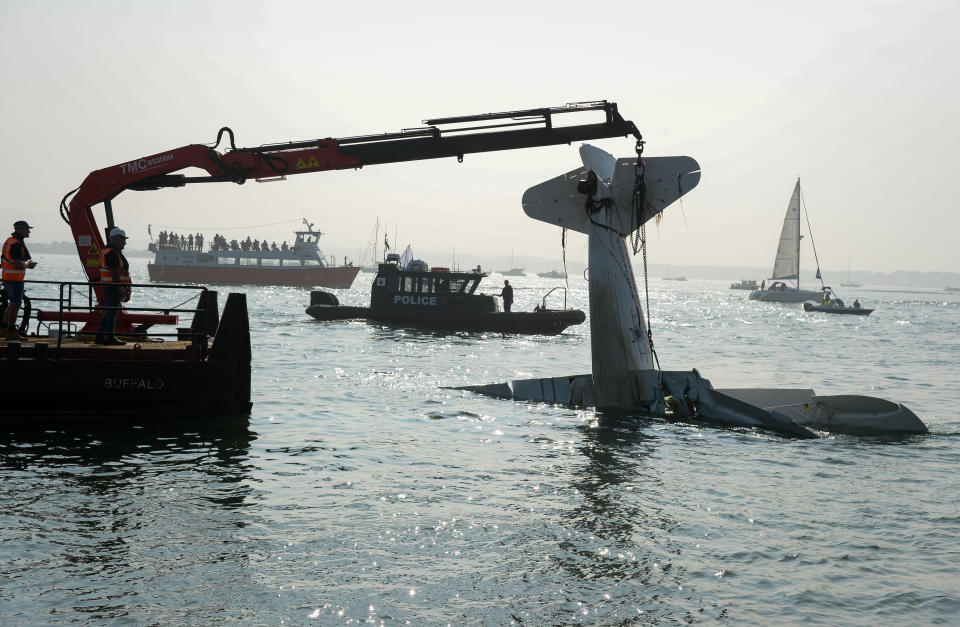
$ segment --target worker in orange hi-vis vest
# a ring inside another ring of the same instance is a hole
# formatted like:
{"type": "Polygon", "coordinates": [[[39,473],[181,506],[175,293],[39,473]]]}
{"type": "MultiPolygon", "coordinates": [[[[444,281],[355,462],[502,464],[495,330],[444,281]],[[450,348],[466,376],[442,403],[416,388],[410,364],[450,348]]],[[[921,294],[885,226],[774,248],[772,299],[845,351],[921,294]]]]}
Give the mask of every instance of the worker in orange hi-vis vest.
{"type": "Polygon", "coordinates": [[[30,235],[31,226],[25,221],[21,220],[14,223],[14,231],[2,246],[2,280],[7,296],[7,306],[4,311],[0,325],[0,337],[11,339],[20,339],[24,337],[17,328],[16,320],[23,299],[25,275],[27,269],[33,269],[37,264],[32,259],[23,240],[30,235]]]}
{"type": "Polygon", "coordinates": [[[104,285],[103,289],[105,310],[98,327],[98,331],[95,343],[103,345],[121,345],[126,344],[114,336],[118,315],[121,308],[121,303],[129,300],[131,294],[129,270],[129,263],[122,252],[127,240],[125,230],[118,228],[113,228],[109,234],[109,244],[103,248],[100,257],[100,282],[104,285]]]}

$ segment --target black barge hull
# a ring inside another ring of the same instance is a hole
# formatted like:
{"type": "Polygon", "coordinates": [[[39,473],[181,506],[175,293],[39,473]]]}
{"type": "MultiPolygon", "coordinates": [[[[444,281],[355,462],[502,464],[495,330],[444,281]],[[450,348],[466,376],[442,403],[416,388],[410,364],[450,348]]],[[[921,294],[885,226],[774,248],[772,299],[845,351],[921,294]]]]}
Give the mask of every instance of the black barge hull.
{"type": "Polygon", "coordinates": [[[312,305],[305,311],[316,320],[328,321],[360,319],[396,325],[450,331],[479,332],[494,332],[498,333],[555,335],[560,333],[570,326],[581,324],[586,320],[585,312],[578,310],[544,310],[531,312],[449,313],[420,310],[380,310],[371,308],[333,305],[312,305]]]}
{"type": "Polygon", "coordinates": [[[0,413],[0,420],[10,420],[48,417],[59,419],[126,419],[133,421],[146,418],[151,422],[160,422],[173,417],[235,416],[250,414],[249,392],[238,382],[247,378],[235,362],[202,362],[117,359],[34,359],[24,345],[24,356],[16,360],[3,359],[0,363],[0,375],[11,389],[25,392],[7,394],[0,413]],[[38,398],[37,381],[50,381],[47,393],[38,398]]]}
{"type": "Polygon", "coordinates": [[[205,292],[202,314],[195,316],[190,339],[152,343],[148,338],[128,338],[128,343],[120,346],[102,346],[72,338],[60,340],[35,336],[19,341],[0,343],[0,378],[3,382],[4,401],[0,405],[0,422],[18,422],[37,423],[78,419],[160,424],[172,418],[245,417],[251,412],[251,352],[245,294],[230,294],[221,318],[217,319],[216,292],[205,292]]]}

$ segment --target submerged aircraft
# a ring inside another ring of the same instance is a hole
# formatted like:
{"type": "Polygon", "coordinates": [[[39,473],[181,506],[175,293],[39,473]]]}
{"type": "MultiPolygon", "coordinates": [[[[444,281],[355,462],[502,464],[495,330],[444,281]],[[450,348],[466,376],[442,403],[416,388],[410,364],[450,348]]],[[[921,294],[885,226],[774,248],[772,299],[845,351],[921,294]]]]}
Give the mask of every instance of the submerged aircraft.
{"type": "Polygon", "coordinates": [[[700,164],[687,156],[620,158],[587,144],[579,148],[583,166],[534,186],[523,193],[522,206],[529,217],[588,235],[589,285],[592,373],[586,374],[521,380],[456,388],[490,396],[521,401],[544,402],[739,427],[757,427],[798,438],[820,438],[818,431],[870,434],[927,432],[927,428],[917,416],[902,404],[862,395],[817,396],[812,389],[717,389],[697,371],[664,371],[655,366],[654,355],[631,264],[626,238],[700,183],[700,164]]]}

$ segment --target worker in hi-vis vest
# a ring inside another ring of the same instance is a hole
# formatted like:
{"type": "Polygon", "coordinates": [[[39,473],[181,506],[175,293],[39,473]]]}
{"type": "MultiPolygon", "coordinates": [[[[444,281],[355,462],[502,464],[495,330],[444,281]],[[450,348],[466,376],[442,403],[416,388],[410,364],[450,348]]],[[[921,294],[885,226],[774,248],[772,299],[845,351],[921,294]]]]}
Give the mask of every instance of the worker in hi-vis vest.
{"type": "Polygon", "coordinates": [[[33,269],[37,264],[32,259],[23,240],[30,235],[31,226],[25,221],[21,220],[14,223],[14,231],[2,246],[2,280],[7,296],[7,305],[4,311],[0,325],[0,337],[11,339],[20,339],[24,337],[17,328],[16,320],[23,299],[25,275],[27,269],[33,269]]]}
{"type": "Polygon", "coordinates": [[[121,303],[129,300],[131,294],[129,270],[129,263],[122,252],[127,240],[125,230],[118,228],[113,228],[109,234],[109,242],[100,253],[100,281],[103,285],[105,311],[100,321],[95,342],[102,345],[121,345],[126,344],[114,336],[117,319],[121,307],[121,303]]]}

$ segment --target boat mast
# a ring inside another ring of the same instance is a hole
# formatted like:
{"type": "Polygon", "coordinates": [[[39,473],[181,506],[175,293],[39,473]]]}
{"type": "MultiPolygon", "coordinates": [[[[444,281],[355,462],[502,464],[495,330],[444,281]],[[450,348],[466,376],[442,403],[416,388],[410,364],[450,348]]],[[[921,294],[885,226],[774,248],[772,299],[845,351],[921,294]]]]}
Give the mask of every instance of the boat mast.
{"type": "Polygon", "coordinates": [[[800,180],[799,176],[796,185],[798,196],[797,219],[796,231],[798,235],[796,239],[796,272],[797,290],[800,290],[800,242],[802,238],[800,234],[800,211],[801,207],[800,196],[800,180]]]}
{"type": "MultiPolygon", "coordinates": [[[[810,225],[808,211],[805,210],[805,201],[803,200],[802,189],[800,192],[800,204],[804,209],[804,215],[806,216],[806,220],[813,250],[817,269],[816,278],[820,280],[821,284],[822,289],[824,285],[819,265],[819,261],[812,233],[812,229],[810,225]]],[[[798,290],[799,288],[799,237],[798,239],[798,274],[797,272],[798,290]]],[[[800,191],[799,179],[798,177],[797,187],[800,191]]],[[[798,221],[799,219],[799,210],[798,212],[798,221]]]]}

